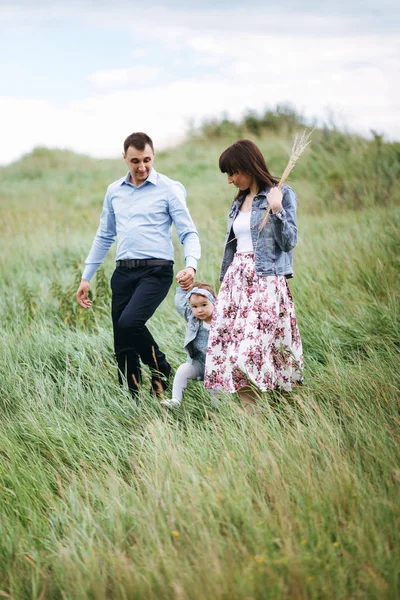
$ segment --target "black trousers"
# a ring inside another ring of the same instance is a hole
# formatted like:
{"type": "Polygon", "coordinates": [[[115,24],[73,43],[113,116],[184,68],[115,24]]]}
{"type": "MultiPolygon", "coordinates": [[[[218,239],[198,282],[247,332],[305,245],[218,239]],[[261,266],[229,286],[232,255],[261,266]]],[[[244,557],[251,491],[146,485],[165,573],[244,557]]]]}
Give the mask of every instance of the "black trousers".
{"type": "Polygon", "coordinates": [[[159,348],[152,335],[145,325],[166,296],[172,283],[174,266],[167,264],[162,266],[133,268],[117,267],[111,278],[112,300],[112,315],[114,335],[114,349],[119,371],[119,380],[122,385],[125,377],[131,393],[136,393],[140,385],[142,378],[140,360],[152,370],[168,376],[171,369],[164,354],[159,348]]]}

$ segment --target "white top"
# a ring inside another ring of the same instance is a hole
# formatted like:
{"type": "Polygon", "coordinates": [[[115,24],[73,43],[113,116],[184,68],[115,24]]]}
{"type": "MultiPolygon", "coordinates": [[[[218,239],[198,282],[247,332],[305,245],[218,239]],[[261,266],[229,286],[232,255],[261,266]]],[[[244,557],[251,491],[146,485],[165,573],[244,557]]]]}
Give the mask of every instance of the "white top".
{"type": "Polygon", "coordinates": [[[251,236],[250,227],[251,211],[243,212],[239,211],[237,216],[233,224],[233,229],[237,242],[237,253],[253,253],[254,251],[251,236]]]}

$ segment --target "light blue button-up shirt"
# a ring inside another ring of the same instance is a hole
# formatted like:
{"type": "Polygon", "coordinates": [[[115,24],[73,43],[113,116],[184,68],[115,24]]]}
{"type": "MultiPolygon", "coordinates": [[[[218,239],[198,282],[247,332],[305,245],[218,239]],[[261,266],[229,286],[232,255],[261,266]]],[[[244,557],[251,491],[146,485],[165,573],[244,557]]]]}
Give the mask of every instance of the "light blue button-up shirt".
{"type": "Polygon", "coordinates": [[[201,252],[198,233],[186,205],[186,192],[183,185],[157,172],[153,168],[145,182],[137,187],[130,182],[130,173],[109,185],[105,197],[99,226],[89,254],[85,262],[85,267],[82,278],[89,281],[103,261],[114,240],[118,238],[116,260],[156,258],[170,260],[174,260],[174,252],[171,235],[171,227],[174,222],[180,242],[183,243],[186,266],[196,269],[201,252]]]}

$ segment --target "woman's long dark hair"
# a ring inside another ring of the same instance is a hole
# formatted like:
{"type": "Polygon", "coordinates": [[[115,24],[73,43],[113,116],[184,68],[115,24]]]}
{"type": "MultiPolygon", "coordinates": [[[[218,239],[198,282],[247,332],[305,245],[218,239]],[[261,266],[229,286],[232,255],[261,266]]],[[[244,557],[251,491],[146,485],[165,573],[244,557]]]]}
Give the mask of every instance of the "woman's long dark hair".
{"type": "MultiPolygon", "coordinates": [[[[227,148],[221,155],[219,159],[219,167],[222,173],[226,173],[231,176],[239,170],[251,175],[255,178],[259,192],[266,187],[271,187],[275,184],[279,184],[279,180],[270,173],[263,156],[256,144],[250,140],[244,139],[236,142],[227,148]]],[[[244,192],[239,191],[236,198],[244,192]]]]}

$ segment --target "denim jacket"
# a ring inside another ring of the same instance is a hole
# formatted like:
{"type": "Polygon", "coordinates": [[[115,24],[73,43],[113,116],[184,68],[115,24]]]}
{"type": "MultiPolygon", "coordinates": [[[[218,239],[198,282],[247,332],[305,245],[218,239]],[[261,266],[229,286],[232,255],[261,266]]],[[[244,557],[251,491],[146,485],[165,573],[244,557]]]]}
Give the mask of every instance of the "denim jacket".
{"type": "Polygon", "coordinates": [[[205,361],[208,339],[208,335],[201,338],[204,342],[204,348],[201,348],[201,355],[194,356],[192,343],[196,338],[200,330],[201,320],[194,316],[187,300],[187,292],[178,287],[175,296],[175,306],[179,314],[184,317],[187,322],[187,324],[184,344],[184,348],[190,358],[195,358],[201,361],[205,361]]]}
{"type": "MultiPolygon", "coordinates": [[[[271,188],[269,187],[257,194],[253,199],[250,222],[251,236],[253,244],[256,275],[262,277],[274,275],[283,275],[288,278],[293,277],[293,269],[292,250],[297,242],[296,212],[297,200],[295,192],[288,185],[283,185],[281,190],[283,194],[282,207],[276,214],[270,212],[265,227],[260,230],[260,224],[268,206],[267,195],[271,188]]],[[[237,245],[233,230],[233,223],[238,213],[245,196],[243,194],[233,201],[229,215],[224,252],[220,276],[220,280],[222,281],[236,251],[237,245]]]]}

